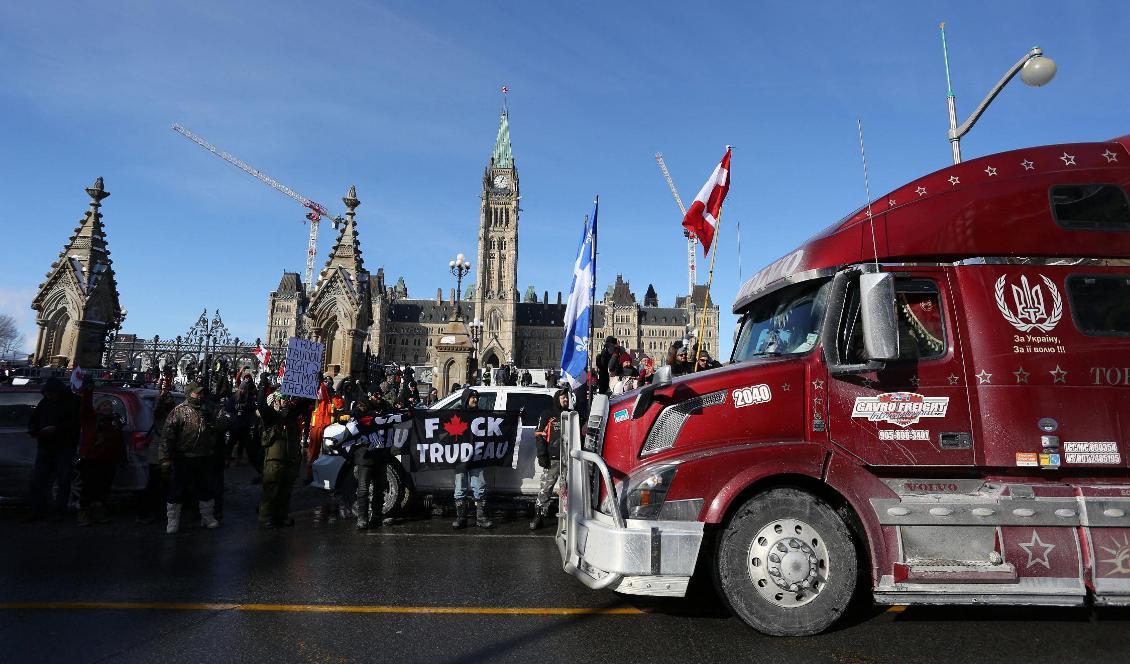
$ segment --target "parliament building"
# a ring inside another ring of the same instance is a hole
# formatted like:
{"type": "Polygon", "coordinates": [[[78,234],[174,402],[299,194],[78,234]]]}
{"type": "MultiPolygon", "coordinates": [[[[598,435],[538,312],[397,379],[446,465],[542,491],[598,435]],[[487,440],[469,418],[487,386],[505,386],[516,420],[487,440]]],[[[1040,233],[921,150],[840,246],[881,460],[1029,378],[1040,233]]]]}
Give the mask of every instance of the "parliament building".
{"type": "MultiPolygon", "coordinates": [[[[438,384],[458,383],[449,354],[462,349],[473,355],[480,367],[495,367],[506,364],[524,369],[555,369],[560,365],[566,299],[559,290],[552,300],[547,290],[539,297],[532,285],[520,295],[518,273],[520,180],[511,147],[508,112],[502,111],[493,151],[483,173],[478,230],[478,249],[463,299],[456,304],[454,288],[446,294],[438,288],[433,298],[411,298],[403,278],[389,285],[383,266],[370,273],[363,261],[356,212],[361,203],[354,188],[343,198],[347,211],[328,259],[309,293],[297,273],[284,272],[277,288],[268,295],[266,341],[273,346],[284,345],[290,336],[310,337],[326,345],[325,364],[328,371],[348,374],[360,371],[364,358],[410,365],[445,376],[438,384]],[[474,337],[467,336],[465,321],[481,320],[481,332],[474,337]]],[[[594,322],[597,349],[606,336],[614,336],[637,356],[647,355],[661,365],[672,342],[696,334],[706,295],[705,286],[696,286],[692,295],[676,297],[671,307],[661,307],[656,291],[650,284],[641,303],[620,274],[595,307],[594,322]]],[[[703,348],[717,356],[719,347],[719,310],[713,300],[706,314],[703,348]]],[[[562,253],[563,274],[575,257],[562,253]]]]}

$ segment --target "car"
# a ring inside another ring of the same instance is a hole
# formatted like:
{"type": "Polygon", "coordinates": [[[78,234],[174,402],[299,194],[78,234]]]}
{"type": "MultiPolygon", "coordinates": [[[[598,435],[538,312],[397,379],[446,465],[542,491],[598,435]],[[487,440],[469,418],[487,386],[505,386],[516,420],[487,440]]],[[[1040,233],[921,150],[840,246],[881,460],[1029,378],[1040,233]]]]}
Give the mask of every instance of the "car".
{"type": "MultiPolygon", "coordinates": [[[[126,456],[115,473],[113,489],[125,491],[143,490],[148,481],[148,449],[153,440],[153,414],[159,392],[152,389],[121,387],[95,387],[94,396],[95,406],[105,401],[110,403],[114,411],[124,421],[127,440],[126,456]]],[[[42,398],[41,385],[33,384],[0,387],[0,465],[6,472],[0,474],[0,496],[22,495],[27,490],[27,480],[36,455],[36,441],[27,433],[27,425],[32,411],[42,398]]],[[[185,398],[182,394],[172,393],[178,403],[185,398]]]]}

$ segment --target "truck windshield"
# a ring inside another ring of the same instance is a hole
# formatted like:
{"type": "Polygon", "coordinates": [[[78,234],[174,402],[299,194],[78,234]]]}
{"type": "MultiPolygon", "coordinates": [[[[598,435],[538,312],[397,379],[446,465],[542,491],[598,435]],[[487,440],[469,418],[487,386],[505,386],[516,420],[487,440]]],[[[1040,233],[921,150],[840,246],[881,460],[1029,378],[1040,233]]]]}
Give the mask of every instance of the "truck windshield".
{"type": "Polygon", "coordinates": [[[828,280],[806,282],[780,290],[752,303],[743,315],[732,361],[739,362],[756,357],[801,354],[806,353],[814,348],[818,340],[820,326],[824,313],[828,280]]]}

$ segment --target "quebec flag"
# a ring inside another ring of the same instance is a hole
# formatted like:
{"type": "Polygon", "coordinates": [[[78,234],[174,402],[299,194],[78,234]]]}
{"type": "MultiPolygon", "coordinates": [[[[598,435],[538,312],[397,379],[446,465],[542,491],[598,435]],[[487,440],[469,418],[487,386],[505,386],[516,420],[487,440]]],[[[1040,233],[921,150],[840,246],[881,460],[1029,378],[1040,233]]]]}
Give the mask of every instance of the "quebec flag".
{"type": "Polygon", "coordinates": [[[571,288],[564,319],[564,339],[561,362],[562,373],[573,390],[585,383],[588,364],[590,323],[595,292],[595,249],[597,230],[598,200],[595,204],[591,220],[586,219],[574,267],[571,288]]]}

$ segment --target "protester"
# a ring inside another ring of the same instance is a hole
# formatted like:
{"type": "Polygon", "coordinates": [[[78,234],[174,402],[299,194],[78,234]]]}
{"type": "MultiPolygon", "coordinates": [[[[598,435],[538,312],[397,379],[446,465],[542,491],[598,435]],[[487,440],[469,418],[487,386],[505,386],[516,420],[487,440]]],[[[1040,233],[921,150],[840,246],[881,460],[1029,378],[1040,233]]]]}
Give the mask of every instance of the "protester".
{"type": "Polygon", "coordinates": [[[697,362],[695,362],[695,371],[705,371],[711,369],[718,368],[722,366],[719,362],[713,359],[707,351],[703,349],[699,349],[697,357],[697,362]]]}
{"type": "Polygon", "coordinates": [[[671,367],[672,375],[677,376],[684,375],[692,372],[692,368],[690,363],[687,358],[687,345],[681,340],[675,342],[668,351],[667,360],[667,364],[671,367]]]}
{"type": "Polygon", "coordinates": [[[309,435],[307,443],[306,456],[307,461],[305,483],[310,484],[313,480],[313,464],[320,454],[325,427],[332,423],[332,406],[330,392],[330,378],[320,374],[316,402],[310,417],[309,435]]]}
{"type": "Polygon", "coordinates": [[[167,487],[162,477],[159,451],[166,421],[176,404],[170,392],[172,385],[171,376],[160,382],[160,392],[155,402],[153,416],[153,423],[149,445],[146,451],[147,464],[149,469],[147,484],[139,497],[137,521],[144,524],[151,523],[160,516],[166,503],[167,487]]]}
{"type": "MultiPolygon", "coordinates": [[[[232,425],[228,435],[227,451],[229,464],[236,462],[242,453],[254,465],[255,457],[260,456],[253,450],[254,442],[252,438],[255,425],[255,411],[258,398],[256,389],[249,371],[241,376],[237,388],[230,401],[231,406],[229,410],[232,417],[232,425]]],[[[256,467],[256,473],[260,472],[261,468],[256,467]]]]}
{"type": "MultiPolygon", "coordinates": [[[[356,516],[356,529],[359,531],[382,526],[392,520],[383,518],[383,504],[387,486],[388,463],[391,459],[391,451],[375,442],[365,443],[358,442],[349,447],[353,455],[356,484],[356,497],[354,505],[354,512],[356,516]]],[[[360,406],[357,419],[360,425],[367,429],[379,428],[402,421],[406,416],[410,416],[410,411],[390,413],[388,405],[379,395],[374,395],[367,406],[360,406]]]]}
{"type": "Polygon", "coordinates": [[[636,377],[638,372],[632,364],[631,356],[626,351],[612,358],[620,364],[610,368],[611,379],[610,380],[610,393],[614,395],[620,395],[637,388],[636,377]]]}
{"type": "Polygon", "coordinates": [[[297,478],[302,455],[301,442],[302,419],[311,401],[286,397],[275,391],[270,396],[260,395],[258,399],[258,410],[265,426],[262,437],[262,445],[265,450],[261,498],[258,512],[260,527],[267,529],[294,525],[294,519],[289,516],[289,507],[294,483],[297,478]]]}
{"type": "Polygon", "coordinates": [[[554,396],[554,402],[539,417],[535,430],[536,455],[542,474],[540,486],[536,501],[534,518],[528,526],[531,531],[542,527],[544,519],[548,518],[550,501],[559,479],[560,471],[559,463],[560,453],[562,413],[569,408],[569,392],[565,389],[559,389],[554,396]]]}
{"type": "Polygon", "coordinates": [[[205,401],[202,386],[191,382],[186,388],[186,401],[175,407],[167,419],[161,442],[160,458],[163,472],[170,482],[167,506],[167,534],[173,534],[179,531],[182,504],[190,493],[198,500],[202,526],[212,529],[220,526],[214,515],[216,483],[212,458],[224,432],[229,427],[229,419],[211,403],[205,401]]]}
{"type": "Polygon", "coordinates": [[[609,394],[610,372],[612,358],[617,354],[618,340],[613,336],[608,336],[605,340],[603,348],[596,358],[596,366],[598,374],[597,391],[602,394],[609,394]]]}
{"type": "Polygon", "coordinates": [[[640,372],[637,380],[638,386],[650,385],[654,377],[655,369],[654,360],[649,357],[645,356],[641,358],[638,371],[640,372]]]}
{"type": "Polygon", "coordinates": [[[452,384],[450,394],[455,394],[460,392],[463,388],[463,386],[457,382],[452,384]]]}
{"type": "MultiPolygon", "coordinates": [[[[485,502],[486,486],[485,473],[483,468],[456,470],[454,476],[454,499],[456,510],[456,518],[451,527],[461,529],[467,526],[468,506],[465,499],[469,484],[474,500],[476,525],[481,528],[491,529],[494,524],[487,516],[485,502]]],[[[460,405],[460,409],[467,410],[479,410],[479,394],[475,389],[467,388],[462,393],[460,405]]]]}
{"type": "Polygon", "coordinates": [[[111,403],[105,400],[95,406],[93,402],[93,388],[88,385],[82,388],[80,417],[81,429],[79,452],[79,472],[82,479],[78,518],[78,526],[89,526],[93,522],[104,524],[110,521],[106,508],[117,464],[124,458],[126,441],[123,423],[113,410],[111,403]]]}
{"type": "Polygon", "coordinates": [[[80,411],[79,400],[58,378],[53,377],[47,380],[42,390],[43,397],[32,412],[28,426],[29,434],[37,440],[36,456],[31,476],[29,501],[33,510],[27,520],[36,520],[48,516],[49,508],[48,504],[53,483],[58,485],[50,515],[53,520],[61,520],[65,516],[71,488],[74,460],[78,444],[80,411]]]}

